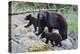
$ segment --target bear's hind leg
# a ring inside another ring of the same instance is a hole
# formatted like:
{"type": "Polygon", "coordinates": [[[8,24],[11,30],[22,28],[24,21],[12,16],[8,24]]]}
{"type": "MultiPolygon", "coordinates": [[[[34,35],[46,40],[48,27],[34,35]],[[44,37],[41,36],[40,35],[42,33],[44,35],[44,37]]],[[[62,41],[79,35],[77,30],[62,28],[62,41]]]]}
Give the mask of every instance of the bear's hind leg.
{"type": "Polygon", "coordinates": [[[58,41],[56,39],[55,44],[55,46],[58,46],[58,41]]]}
{"type": "Polygon", "coordinates": [[[61,47],[62,46],[61,41],[55,41],[55,45],[59,47],[61,47]]]}
{"type": "Polygon", "coordinates": [[[59,43],[59,47],[63,46],[61,45],[63,44],[59,43]]]}
{"type": "Polygon", "coordinates": [[[67,39],[67,29],[59,29],[59,32],[62,38],[62,40],[63,40],[67,39]]]}

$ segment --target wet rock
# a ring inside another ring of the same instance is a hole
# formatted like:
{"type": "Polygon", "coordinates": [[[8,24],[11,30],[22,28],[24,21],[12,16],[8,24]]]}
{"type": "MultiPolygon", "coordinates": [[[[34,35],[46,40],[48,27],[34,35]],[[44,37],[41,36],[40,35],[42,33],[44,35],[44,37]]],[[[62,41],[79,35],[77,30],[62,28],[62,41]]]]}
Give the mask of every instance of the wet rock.
{"type": "MultiPolygon", "coordinates": [[[[24,17],[22,15],[21,17],[19,16],[16,17],[15,15],[13,18],[12,16],[12,26],[11,24],[12,27],[11,32],[12,30],[11,37],[14,41],[14,42],[12,40],[12,49],[13,47],[12,51],[15,52],[31,52],[40,51],[44,51],[53,50],[51,51],[56,50],[61,50],[70,49],[74,49],[78,48],[78,33],[74,31],[72,31],[68,34],[68,38],[67,39],[62,41],[62,46],[60,47],[56,46],[52,47],[52,45],[50,41],[49,42],[48,44],[45,44],[46,39],[44,38],[45,39],[40,39],[40,37],[35,35],[35,33],[33,33],[34,29],[33,25],[29,27],[25,28],[23,27],[28,24],[28,21],[24,21],[24,17]],[[15,41],[17,43],[14,43],[15,41]],[[17,25],[19,26],[16,26],[17,25]]],[[[57,32],[58,34],[58,30],[54,29],[53,28],[53,32],[57,32]]],[[[44,30],[46,32],[48,32],[47,26],[44,30]]]]}
{"type": "Polygon", "coordinates": [[[62,41],[61,44],[62,42],[62,48],[67,49],[71,49],[72,48],[72,44],[70,40],[69,41],[69,36],[67,39],[62,41]]]}
{"type": "Polygon", "coordinates": [[[79,40],[78,39],[78,33],[74,31],[71,31],[69,34],[70,37],[75,41],[79,40]]]}
{"type": "Polygon", "coordinates": [[[72,38],[68,38],[71,40],[72,44],[72,49],[77,49],[78,47],[78,32],[72,31],[69,33],[69,36],[72,38]]]}
{"type": "MultiPolygon", "coordinates": [[[[25,52],[25,51],[28,52],[41,51],[46,51],[50,49],[48,45],[41,41],[39,37],[37,36],[32,32],[22,33],[23,30],[17,30],[14,36],[13,35],[14,40],[15,40],[21,45],[23,46],[15,48],[15,51],[17,49],[19,50],[17,52],[21,51],[22,53],[22,51],[25,52]],[[21,47],[24,47],[22,50],[21,47]],[[20,49],[18,49],[18,48],[19,48],[20,49]]],[[[14,44],[13,47],[14,49],[14,44]]]]}
{"type": "Polygon", "coordinates": [[[55,50],[64,50],[64,48],[55,46],[54,49],[55,50]]]}

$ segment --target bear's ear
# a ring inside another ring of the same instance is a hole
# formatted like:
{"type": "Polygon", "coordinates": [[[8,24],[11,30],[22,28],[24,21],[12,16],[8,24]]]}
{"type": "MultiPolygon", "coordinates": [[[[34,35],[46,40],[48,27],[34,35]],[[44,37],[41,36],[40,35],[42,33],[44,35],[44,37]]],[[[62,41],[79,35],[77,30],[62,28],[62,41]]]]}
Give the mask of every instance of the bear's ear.
{"type": "Polygon", "coordinates": [[[45,34],[45,32],[42,33],[45,34]]]}

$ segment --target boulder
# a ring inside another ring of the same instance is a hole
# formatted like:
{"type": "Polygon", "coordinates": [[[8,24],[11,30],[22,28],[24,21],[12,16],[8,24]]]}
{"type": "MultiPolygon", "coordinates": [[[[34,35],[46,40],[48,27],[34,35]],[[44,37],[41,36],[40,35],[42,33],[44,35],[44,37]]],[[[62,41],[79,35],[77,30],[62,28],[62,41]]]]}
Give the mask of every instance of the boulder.
{"type": "Polygon", "coordinates": [[[69,38],[70,38],[69,35],[67,39],[62,41],[61,44],[62,42],[62,48],[67,49],[71,49],[72,47],[72,43],[69,38]]]}

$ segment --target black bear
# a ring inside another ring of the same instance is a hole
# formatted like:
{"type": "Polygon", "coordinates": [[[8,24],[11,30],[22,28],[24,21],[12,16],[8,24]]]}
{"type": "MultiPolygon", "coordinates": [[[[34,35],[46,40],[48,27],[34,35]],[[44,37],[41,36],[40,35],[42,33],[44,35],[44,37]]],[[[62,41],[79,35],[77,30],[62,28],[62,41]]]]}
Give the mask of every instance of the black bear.
{"type": "Polygon", "coordinates": [[[24,25],[25,28],[28,27],[33,24],[35,30],[34,33],[37,29],[38,24],[37,21],[38,21],[34,16],[33,18],[31,14],[27,15],[29,16],[25,16],[27,17],[23,20],[29,20],[29,22],[25,27],[24,25]]]}
{"type": "Polygon", "coordinates": [[[60,34],[56,33],[49,32],[47,33],[44,32],[42,33],[40,38],[46,38],[46,42],[47,44],[50,39],[52,45],[54,46],[53,41],[54,41],[56,46],[59,46],[57,45],[62,46],[61,42],[62,40],[62,38],[60,34]]]}
{"type": "Polygon", "coordinates": [[[52,32],[53,29],[58,29],[61,36],[62,36],[62,40],[68,39],[67,38],[67,23],[65,18],[61,15],[57,13],[51,13],[47,11],[41,10],[39,11],[37,16],[39,25],[38,26],[38,30],[36,34],[36,35],[40,35],[44,30],[44,29],[47,25],[48,29],[49,30],[47,31],[52,32]]]}

